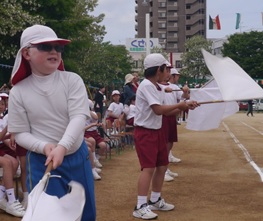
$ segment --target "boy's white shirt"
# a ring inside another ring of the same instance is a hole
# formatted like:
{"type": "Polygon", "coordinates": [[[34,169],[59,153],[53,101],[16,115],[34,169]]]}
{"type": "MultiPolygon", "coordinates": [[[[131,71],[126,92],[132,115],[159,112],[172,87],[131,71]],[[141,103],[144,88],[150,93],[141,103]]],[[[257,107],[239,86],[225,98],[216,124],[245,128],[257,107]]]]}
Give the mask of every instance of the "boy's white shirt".
{"type": "MultiPolygon", "coordinates": [[[[92,116],[91,118],[87,119],[85,125],[85,127],[88,126],[93,123],[97,123],[98,121],[98,120],[93,118],[92,116]]],[[[93,131],[97,130],[97,126],[94,126],[90,128],[85,131],[93,131]]],[[[92,111],[93,114],[97,115],[96,112],[92,111]]]]}
{"type": "MultiPolygon", "coordinates": [[[[7,114],[1,119],[0,120],[0,132],[7,126],[8,120],[8,114],[7,114]]],[[[1,140],[0,143],[3,143],[1,140]]]]}
{"type": "Polygon", "coordinates": [[[136,115],[136,106],[134,104],[130,104],[130,106],[126,105],[124,105],[124,109],[123,111],[125,114],[126,115],[126,119],[128,120],[132,118],[136,115]]]}
{"type": "Polygon", "coordinates": [[[44,146],[49,143],[59,144],[67,148],[67,155],[77,151],[83,141],[85,123],[86,119],[90,117],[90,113],[88,99],[85,86],[81,78],[75,73],[57,70],[50,75],[43,77],[32,74],[28,77],[15,85],[10,92],[9,101],[9,112],[8,131],[16,134],[15,138],[17,143],[27,149],[35,152],[43,154],[44,146]]]}
{"type": "Polygon", "coordinates": [[[112,111],[112,115],[113,113],[114,115],[119,117],[122,113],[123,111],[123,105],[122,103],[118,103],[118,104],[114,102],[113,102],[109,105],[108,110],[108,111],[112,111]]]}
{"type": "MultiPolygon", "coordinates": [[[[181,91],[173,91],[169,93],[165,93],[164,104],[167,105],[172,105],[177,104],[182,98],[183,100],[183,92],[181,91]]],[[[173,90],[180,90],[180,88],[175,84],[171,84],[173,83],[168,82],[168,85],[165,85],[161,84],[162,89],[164,90],[166,88],[171,88],[173,90]]]]}
{"type": "Polygon", "coordinates": [[[150,129],[160,129],[162,125],[162,115],[156,115],[153,111],[151,107],[153,104],[163,105],[165,92],[163,90],[161,91],[157,90],[156,86],[150,81],[148,79],[144,79],[140,84],[137,90],[136,95],[136,99],[135,103],[136,109],[136,114],[134,118],[134,125],[137,126],[141,126],[150,129]]]}

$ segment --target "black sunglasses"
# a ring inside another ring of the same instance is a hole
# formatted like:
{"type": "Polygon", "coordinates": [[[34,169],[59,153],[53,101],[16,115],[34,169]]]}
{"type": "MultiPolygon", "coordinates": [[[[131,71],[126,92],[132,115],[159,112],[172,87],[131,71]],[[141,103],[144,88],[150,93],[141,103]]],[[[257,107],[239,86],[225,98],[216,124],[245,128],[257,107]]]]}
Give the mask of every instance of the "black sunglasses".
{"type": "Polygon", "coordinates": [[[50,52],[54,49],[58,52],[61,53],[64,51],[64,45],[59,45],[43,44],[37,44],[35,45],[30,45],[29,48],[37,48],[39,51],[50,52]]]}

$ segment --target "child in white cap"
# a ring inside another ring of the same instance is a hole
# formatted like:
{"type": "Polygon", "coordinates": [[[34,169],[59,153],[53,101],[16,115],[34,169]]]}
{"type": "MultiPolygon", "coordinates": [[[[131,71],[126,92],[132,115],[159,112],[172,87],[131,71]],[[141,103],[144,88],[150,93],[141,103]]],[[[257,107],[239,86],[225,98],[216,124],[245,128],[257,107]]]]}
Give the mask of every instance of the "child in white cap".
{"type": "Polygon", "coordinates": [[[174,209],[174,205],[165,202],[161,195],[161,192],[165,174],[168,163],[168,153],[166,145],[166,140],[162,128],[162,115],[167,114],[175,114],[179,109],[183,110],[189,108],[193,109],[199,105],[194,101],[183,102],[171,105],[163,105],[165,92],[161,88],[158,83],[168,78],[171,64],[160,54],[156,53],[146,56],[144,62],[144,73],[145,79],[140,84],[136,93],[136,100],[135,104],[136,108],[136,114],[134,118],[134,135],[135,145],[141,168],[141,173],[138,182],[138,187],[137,204],[133,212],[133,217],[144,219],[155,219],[158,215],[151,210],[169,211],[174,209]],[[147,198],[150,187],[151,185],[151,192],[149,201],[147,203],[147,198]]]}
{"type": "Polygon", "coordinates": [[[108,120],[112,123],[113,123],[115,119],[122,119],[124,114],[123,113],[123,107],[124,107],[122,103],[120,103],[120,92],[117,90],[113,90],[111,95],[112,99],[112,101],[109,106],[107,111],[107,115],[106,120],[108,120]]]}
{"type": "Polygon", "coordinates": [[[54,166],[51,174],[61,175],[61,179],[50,179],[47,189],[47,194],[54,195],[61,197],[68,192],[68,188],[67,184],[72,180],[76,181],[82,184],[85,190],[86,200],[81,221],[92,221],[96,220],[94,193],[94,182],[87,147],[84,141],[84,130],[86,119],[90,117],[90,113],[86,89],[82,79],[75,73],[64,71],[63,62],[61,56],[65,45],[69,43],[69,40],[58,38],[56,34],[51,28],[41,25],[34,25],[24,30],[22,34],[20,43],[21,47],[17,54],[11,78],[11,82],[13,86],[9,98],[9,117],[8,128],[9,132],[14,133],[16,141],[19,145],[28,149],[27,156],[27,185],[29,192],[36,186],[46,170],[46,166],[52,161],[54,166]]]}

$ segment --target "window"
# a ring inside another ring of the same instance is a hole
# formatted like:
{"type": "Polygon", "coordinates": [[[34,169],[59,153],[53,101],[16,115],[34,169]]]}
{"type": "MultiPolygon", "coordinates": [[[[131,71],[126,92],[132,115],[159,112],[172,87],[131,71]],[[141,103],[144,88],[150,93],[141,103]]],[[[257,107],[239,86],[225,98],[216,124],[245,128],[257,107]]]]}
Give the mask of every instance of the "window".
{"type": "Polygon", "coordinates": [[[175,63],[176,68],[182,68],[182,61],[180,60],[176,60],[175,63]]]}
{"type": "Polygon", "coordinates": [[[164,12],[160,12],[159,15],[159,17],[166,17],[166,13],[164,12]]]}
{"type": "Polygon", "coordinates": [[[191,7],[191,5],[190,4],[186,4],[186,9],[190,9],[191,7]]]}
{"type": "Polygon", "coordinates": [[[186,30],[191,30],[191,26],[186,26],[186,30]]]}
{"type": "Polygon", "coordinates": [[[191,18],[191,16],[190,15],[186,15],[186,20],[190,20],[191,18]]]}
{"type": "Polygon", "coordinates": [[[160,7],[166,7],[166,2],[161,2],[160,5],[160,7]]]}
{"type": "Polygon", "coordinates": [[[164,33],[162,33],[161,36],[161,38],[166,38],[166,34],[164,33]]]}
{"type": "Polygon", "coordinates": [[[158,25],[159,28],[166,28],[166,23],[164,22],[160,23],[158,25]]]}

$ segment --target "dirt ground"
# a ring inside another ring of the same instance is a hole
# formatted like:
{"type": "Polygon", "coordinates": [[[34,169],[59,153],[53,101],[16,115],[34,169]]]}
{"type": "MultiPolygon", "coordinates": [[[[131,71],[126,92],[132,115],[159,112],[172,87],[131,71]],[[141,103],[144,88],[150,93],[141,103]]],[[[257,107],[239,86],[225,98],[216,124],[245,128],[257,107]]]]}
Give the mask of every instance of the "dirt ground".
{"type": "MultiPolygon", "coordinates": [[[[165,221],[263,221],[263,184],[260,176],[263,165],[263,113],[255,113],[255,117],[247,117],[244,112],[240,112],[224,120],[224,121],[218,129],[204,132],[197,132],[186,130],[184,127],[185,123],[179,126],[179,142],[174,145],[173,154],[182,159],[182,163],[169,165],[171,170],[179,173],[179,177],[173,181],[164,183],[162,195],[167,202],[175,204],[175,210],[168,212],[158,212],[158,220],[165,221]],[[254,169],[259,167],[259,173],[254,169]]],[[[101,181],[96,181],[95,185],[97,209],[97,221],[129,221],[138,220],[131,215],[136,202],[137,181],[140,171],[135,149],[126,149],[119,155],[113,154],[112,159],[102,159],[103,168],[101,181]]],[[[21,220],[7,215],[1,211],[0,216],[0,221],[16,221],[21,220]]]]}

